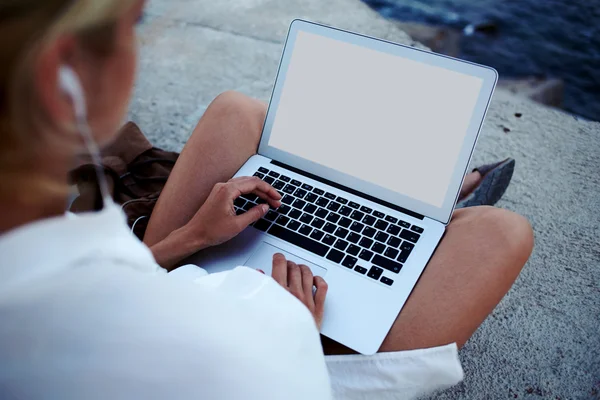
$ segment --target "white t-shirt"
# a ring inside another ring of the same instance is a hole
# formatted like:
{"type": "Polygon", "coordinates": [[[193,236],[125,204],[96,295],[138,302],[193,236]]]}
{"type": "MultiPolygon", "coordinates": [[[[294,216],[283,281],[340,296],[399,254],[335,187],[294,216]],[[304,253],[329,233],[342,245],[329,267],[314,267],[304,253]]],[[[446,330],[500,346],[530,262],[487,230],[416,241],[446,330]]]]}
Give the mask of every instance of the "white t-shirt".
{"type": "Polygon", "coordinates": [[[0,399],[233,399],[256,400],[331,399],[356,400],[414,399],[461,382],[463,375],[455,344],[433,348],[371,355],[323,356],[318,333],[311,315],[303,305],[269,277],[244,267],[220,274],[206,275],[198,268],[184,268],[169,274],[157,265],[149,249],[130,233],[121,210],[112,204],[103,211],[71,218],[65,216],[32,223],[0,236],[0,399]]]}
{"type": "Polygon", "coordinates": [[[188,399],[331,399],[331,387],[317,329],[308,309],[270,278],[248,268],[238,268],[227,273],[194,280],[184,280],[168,274],[156,264],[150,251],[130,233],[121,210],[112,205],[99,213],[84,215],[74,219],[63,217],[40,221],[12,231],[0,237],[0,399],[37,399],[45,398],[68,399],[188,399]]]}

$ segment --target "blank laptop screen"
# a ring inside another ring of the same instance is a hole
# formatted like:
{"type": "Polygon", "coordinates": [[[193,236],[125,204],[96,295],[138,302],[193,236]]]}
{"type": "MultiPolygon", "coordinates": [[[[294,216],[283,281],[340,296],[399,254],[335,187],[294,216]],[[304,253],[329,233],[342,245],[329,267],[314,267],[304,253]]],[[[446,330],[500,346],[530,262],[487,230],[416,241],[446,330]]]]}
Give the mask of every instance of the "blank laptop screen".
{"type": "Polygon", "coordinates": [[[305,32],[299,31],[269,141],[270,146],[404,195],[436,207],[442,207],[483,83],[482,79],[435,66],[305,32]]]}

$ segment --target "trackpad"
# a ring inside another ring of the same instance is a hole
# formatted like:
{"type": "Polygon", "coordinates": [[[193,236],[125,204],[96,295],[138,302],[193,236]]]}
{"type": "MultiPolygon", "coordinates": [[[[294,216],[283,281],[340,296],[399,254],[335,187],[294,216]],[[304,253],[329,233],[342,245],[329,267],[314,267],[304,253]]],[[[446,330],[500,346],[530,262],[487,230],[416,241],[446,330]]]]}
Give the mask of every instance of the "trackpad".
{"type": "Polygon", "coordinates": [[[262,270],[269,276],[271,276],[273,260],[273,255],[277,253],[283,254],[288,261],[292,261],[299,265],[305,265],[309,267],[315,276],[319,276],[324,278],[327,272],[325,268],[318,266],[304,259],[287,252],[267,243],[263,242],[245,264],[248,267],[262,270]]]}

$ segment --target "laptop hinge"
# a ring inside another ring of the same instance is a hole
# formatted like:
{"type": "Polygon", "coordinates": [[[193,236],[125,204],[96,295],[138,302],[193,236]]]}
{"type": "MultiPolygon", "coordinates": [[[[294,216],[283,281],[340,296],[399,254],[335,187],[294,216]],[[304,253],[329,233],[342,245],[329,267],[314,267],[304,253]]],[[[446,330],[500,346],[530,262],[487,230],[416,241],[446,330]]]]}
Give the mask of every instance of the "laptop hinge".
{"type": "Polygon", "coordinates": [[[299,169],[271,159],[271,164],[287,169],[291,171],[322,183],[336,188],[350,193],[357,196],[381,205],[392,209],[423,221],[424,216],[415,212],[408,210],[404,208],[374,197],[356,190],[350,188],[299,169]]]}

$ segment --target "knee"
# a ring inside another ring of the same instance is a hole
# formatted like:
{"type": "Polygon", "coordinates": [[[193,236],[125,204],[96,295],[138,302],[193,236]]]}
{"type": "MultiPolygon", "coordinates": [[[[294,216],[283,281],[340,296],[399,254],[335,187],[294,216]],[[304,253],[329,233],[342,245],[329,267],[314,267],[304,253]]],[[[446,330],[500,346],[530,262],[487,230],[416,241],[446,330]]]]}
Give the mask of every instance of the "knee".
{"type": "Polygon", "coordinates": [[[226,91],[215,98],[207,110],[207,113],[226,118],[230,120],[234,119],[236,124],[245,125],[249,125],[253,128],[260,128],[251,130],[253,131],[258,130],[262,132],[262,128],[266,115],[267,105],[259,100],[250,97],[238,92],[232,91],[226,91]]]}
{"type": "Polygon", "coordinates": [[[511,264],[522,268],[529,258],[533,250],[534,244],[534,235],[533,230],[529,222],[525,217],[508,210],[491,207],[472,207],[474,208],[464,210],[469,213],[459,217],[460,223],[469,224],[471,232],[477,232],[478,238],[486,242],[486,245],[494,249],[501,258],[512,260],[511,264]]]}

